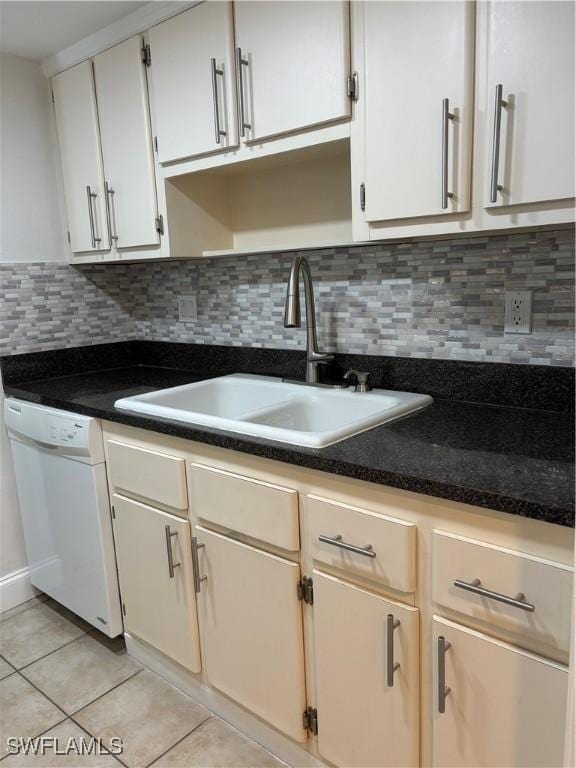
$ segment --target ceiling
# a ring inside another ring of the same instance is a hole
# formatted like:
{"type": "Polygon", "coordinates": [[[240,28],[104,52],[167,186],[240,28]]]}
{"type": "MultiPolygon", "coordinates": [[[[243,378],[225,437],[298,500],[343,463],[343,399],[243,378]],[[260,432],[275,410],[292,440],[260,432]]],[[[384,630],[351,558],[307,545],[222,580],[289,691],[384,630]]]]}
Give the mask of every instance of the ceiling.
{"type": "Polygon", "coordinates": [[[147,4],[138,0],[74,0],[60,1],[46,0],[42,1],[30,0],[1,0],[0,5],[0,51],[17,55],[31,60],[40,61],[91,34],[101,29],[147,4]]]}

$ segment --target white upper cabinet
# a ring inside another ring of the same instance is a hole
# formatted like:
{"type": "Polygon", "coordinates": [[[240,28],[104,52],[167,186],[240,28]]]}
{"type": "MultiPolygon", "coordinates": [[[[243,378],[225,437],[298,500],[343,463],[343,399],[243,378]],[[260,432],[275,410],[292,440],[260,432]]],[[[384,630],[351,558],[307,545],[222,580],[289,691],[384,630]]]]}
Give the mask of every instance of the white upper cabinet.
{"type": "Polygon", "coordinates": [[[484,200],[485,207],[525,204],[573,197],[575,193],[574,114],[575,107],[574,44],[574,2],[511,2],[500,0],[487,3],[487,35],[483,42],[486,47],[487,77],[483,104],[486,141],[484,200]]]}
{"type": "Polygon", "coordinates": [[[92,63],[88,60],[54,77],[52,83],[62,168],[68,227],[70,234],[70,248],[73,253],[108,250],[110,246],[107,231],[105,196],[97,110],[93,78],[92,63]]]}
{"type": "Polygon", "coordinates": [[[304,129],[350,116],[351,106],[347,91],[350,52],[348,3],[343,1],[296,2],[277,0],[266,2],[245,0],[234,3],[240,132],[242,138],[249,142],[304,129]]]}
{"type": "Polygon", "coordinates": [[[141,60],[142,39],[137,36],[98,55],[94,60],[94,69],[105,175],[109,233],[110,238],[118,249],[155,245],[159,243],[159,235],[156,225],[157,209],[153,153],[148,106],[148,97],[145,68],[141,60]]]}
{"type": "Polygon", "coordinates": [[[365,2],[365,80],[360,97],[364,101],[365,119],[365,149],[366,221],[376,221],[431,216],[467,211],[470,206],[471,180],[471,149],[473,118],[474,5],[470,2],[455,0],[451,2],[365,2]]]}
{"type": "Polygon", "coordinates": [[[236,114],[234,54],[232,6],[231,2],[210,0],[150,29],[152,95],[158,146],[159,162],[167,162],[234,147],[238,142],[236,114]]]}

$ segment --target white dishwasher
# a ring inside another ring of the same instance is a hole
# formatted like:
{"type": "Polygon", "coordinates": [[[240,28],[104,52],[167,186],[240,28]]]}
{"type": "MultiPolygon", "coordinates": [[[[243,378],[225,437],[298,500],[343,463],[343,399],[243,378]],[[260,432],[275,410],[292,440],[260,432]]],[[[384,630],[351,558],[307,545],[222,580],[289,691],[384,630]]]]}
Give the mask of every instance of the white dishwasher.
{"type": "Polygon", "coordinates": [[[13,456],[18,494],[32,584],[112,638],[121,634],[123,629],[106,474],[102,432],[99,420],[10,398],[5,400],[5,420],[13,456]]]}

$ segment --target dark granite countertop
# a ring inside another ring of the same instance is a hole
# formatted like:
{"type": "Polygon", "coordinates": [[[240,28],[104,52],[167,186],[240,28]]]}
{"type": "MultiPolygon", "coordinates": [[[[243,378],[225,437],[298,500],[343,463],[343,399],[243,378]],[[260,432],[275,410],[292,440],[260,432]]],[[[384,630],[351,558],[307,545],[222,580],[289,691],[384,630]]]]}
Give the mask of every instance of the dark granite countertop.
{"type": "Polygon", "coordinates": [[[234,372],[248,372],[272,375],[301,375],[303,364],[302,353],[146,342],[129,342],[82,349],[0,358],[6,394],[50,406],[313,469],[568,526],[574,526],[574,440],[573,417],[570,410],[575,382],[570,368],[546,372],[543,367],[402,360],[337,356],[335,372],[351,365],[371,368],[376,386],[430,393],[436,398],[433,404],[422,411],[322,449],[311,449],[115,410],[114,403],[118,398],[234,372]],[[524,397],[532,407],[510,407],[524,397]]]}

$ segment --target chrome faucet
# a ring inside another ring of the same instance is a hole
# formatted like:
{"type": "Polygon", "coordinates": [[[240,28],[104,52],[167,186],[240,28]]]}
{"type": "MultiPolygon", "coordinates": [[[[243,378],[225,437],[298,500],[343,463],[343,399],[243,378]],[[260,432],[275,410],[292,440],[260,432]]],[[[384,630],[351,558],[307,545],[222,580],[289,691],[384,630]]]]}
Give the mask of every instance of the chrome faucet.
{"type": "Polygon", "coordinates": [[[305,257],[296,255],[293,259],[288,282],[284,316],[284,326],[288,328],[301,327],[300,294],[299,285],[301,272],[303,273],[306,313],[306,328],[307,336],[306,359],[306,383],[315,384],[320,381],[319,370],[319,365],[326,364],[334,359],[334,355],[323,353],[318,350],[314,297],[312,276],[309,264],[305,257]]]}

